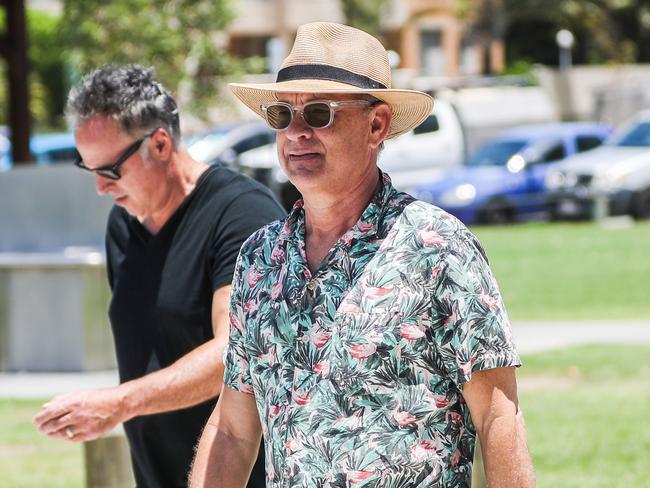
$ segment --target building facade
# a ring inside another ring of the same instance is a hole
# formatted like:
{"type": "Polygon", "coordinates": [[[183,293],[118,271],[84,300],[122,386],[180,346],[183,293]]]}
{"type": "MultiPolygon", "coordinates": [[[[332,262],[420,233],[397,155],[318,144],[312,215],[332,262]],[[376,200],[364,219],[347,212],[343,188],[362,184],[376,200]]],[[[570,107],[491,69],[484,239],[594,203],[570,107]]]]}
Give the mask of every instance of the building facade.
{"type": "MultiPolygon", "coordinates": [[[[458,0],[388,0],[382,18],[382,40],[385,46],[399,55],[395,68],[411,71],[413,76],[451,77],[482,74],[486,49],[490,50],[493,71],[497,72],[504,67],[504,52],[502,42],[493,42],[488,46],[481,45],[477,36],[473,36],[467,23],[458,16],[458,0]]],[[[228,30],[230,53],[241,57],[260,56],[267,58],[267,67],[270,72],[276,71],[279,64],[292,44],[297,27],[304,23],[316,21],[345,22],[340,0],[233,0],[237,15],[228,30]]]]}

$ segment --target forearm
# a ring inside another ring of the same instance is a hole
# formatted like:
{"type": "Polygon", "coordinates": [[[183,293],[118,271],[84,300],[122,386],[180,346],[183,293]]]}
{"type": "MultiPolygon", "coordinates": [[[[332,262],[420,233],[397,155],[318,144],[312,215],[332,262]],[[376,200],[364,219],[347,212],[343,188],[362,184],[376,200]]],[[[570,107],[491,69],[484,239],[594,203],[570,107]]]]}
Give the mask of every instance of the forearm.
{"type": "Polygon", "coordinates": [[[220,391],[223,380],[223,367],[222,358],[225,342],[212,339],[189,353],[168,367],[123,384],[118,387],[118,392],[123,400],[123,421],[138,416],[170,411],[188,407],[200,403],[216,396],[220,391]]]}
{"type": "Polygon", "coordinates": [[[479,432],[483,455],[483,459],[488,485],[501,488],[531,488],[535,486],[535,480],[533,467],[528,448],[526,438],[524,421],[522,413],[519,409],[516,414],[487,419],[483,428],[479,432]]]}
{"type": "Polygon", "coordinates": [[[221,429],[210,419],[205,428],[199,443],[193,465],[190,481],[190,488],[216,487],[223,488],[240,488],[245,487],[249,477],[259,449],[260,435],[255,439],[242,439],[228,434],[221,429]]]}

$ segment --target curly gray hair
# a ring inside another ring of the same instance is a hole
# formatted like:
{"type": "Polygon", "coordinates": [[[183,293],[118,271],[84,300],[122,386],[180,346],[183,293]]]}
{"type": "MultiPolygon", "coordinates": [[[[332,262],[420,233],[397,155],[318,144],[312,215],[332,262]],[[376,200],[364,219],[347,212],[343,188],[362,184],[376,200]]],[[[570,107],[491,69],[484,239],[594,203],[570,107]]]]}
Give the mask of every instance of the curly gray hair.
{"type": "Polygon", "coordinates": [[[136,137],[160,127],[164,129],[172,136],[175,146],[179,146],[181,135],[177,104],[169,92],[157,81],[153,79],[153,68],[132,64],[134,65],[109,65],[98,68],[86,75],[69,93],[66,112],[73,127],[76,128],[92,117],[98,115],[113,118],[125,132],[136,137]]]}

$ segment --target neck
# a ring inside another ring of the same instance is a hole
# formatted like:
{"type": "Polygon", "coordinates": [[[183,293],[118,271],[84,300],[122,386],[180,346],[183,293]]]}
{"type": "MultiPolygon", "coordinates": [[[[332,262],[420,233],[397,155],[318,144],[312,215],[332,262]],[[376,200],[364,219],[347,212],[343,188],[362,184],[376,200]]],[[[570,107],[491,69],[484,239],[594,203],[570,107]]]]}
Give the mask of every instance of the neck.
{"type": "Polygon", "coordinates": [[[143,226],[153,235],[157,234],[160,230],[171,217],[189,194],[193,191],[200,176],[208,167],[208,165],[193,160],[186,151],[180,150],[168,164],[168,169],[165,175],[165,182],[161,189],[161,196],[158,200],[155,209],[145,215],[138,217],[143,226]]]}
{"type": "Polygon", "coordinates": [[[327,198],[311,199],[308,196],[304,198],[305,222],[305,233],[306,251],[309,268],[314,271],[331,248],[341,236],[355,225],[379,187],[380,181],[375,167],[374,171],[344,194],[327,198]]]}

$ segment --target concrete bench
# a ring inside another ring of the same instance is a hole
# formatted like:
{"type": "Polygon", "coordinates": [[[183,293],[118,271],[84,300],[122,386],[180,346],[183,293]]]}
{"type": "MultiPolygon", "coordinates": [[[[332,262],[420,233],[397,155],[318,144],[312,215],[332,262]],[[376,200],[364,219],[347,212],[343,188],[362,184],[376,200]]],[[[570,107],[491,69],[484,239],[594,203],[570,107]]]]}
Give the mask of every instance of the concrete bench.
{"type": "Polygon", "coordinates": [[[107,313],[110,293],[106,278],[104,258],[99,249],[79,248],[68,248],[58,252],[22,253],[10,252],[0,253],[0,371],[28,371],[61,372],[107,370],[116,368],[114,349],[107,313]]]}

